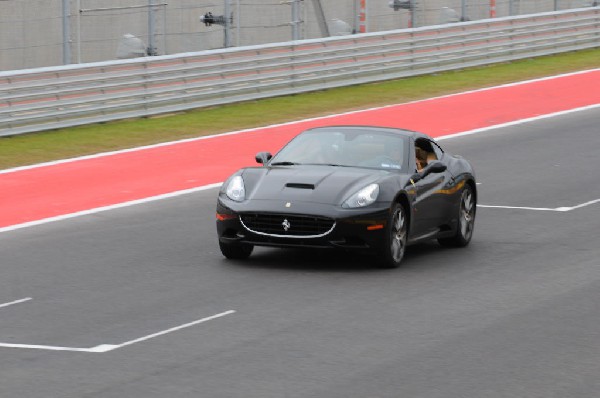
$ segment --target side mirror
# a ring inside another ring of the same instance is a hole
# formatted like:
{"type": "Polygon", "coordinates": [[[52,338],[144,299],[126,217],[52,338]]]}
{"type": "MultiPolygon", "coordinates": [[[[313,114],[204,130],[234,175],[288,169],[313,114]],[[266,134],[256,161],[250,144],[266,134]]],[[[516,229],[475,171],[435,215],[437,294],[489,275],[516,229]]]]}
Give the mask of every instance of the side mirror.
{"type": "Polygon", "coordinates": [[[256,162],[261,164],[266,165],[268,161],[272,158],[272,154],[269,152],[259,152],[255,157],[256,162]]]}
{"type": "Polygon", "coordinates": [[[423,173],[426,175],[433,173],[439,173],[444,172],[447,168],[447,166],[443,163],[439,161],[434,161],[430,163],[423,169],[423,173]]]}

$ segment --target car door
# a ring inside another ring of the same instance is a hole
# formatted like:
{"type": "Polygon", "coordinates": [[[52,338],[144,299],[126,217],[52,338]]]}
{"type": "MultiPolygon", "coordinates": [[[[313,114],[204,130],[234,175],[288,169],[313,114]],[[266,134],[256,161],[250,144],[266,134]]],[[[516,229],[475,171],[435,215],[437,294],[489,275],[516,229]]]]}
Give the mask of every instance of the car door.
{"type": "MultiPolygon", "coordinates": [[[[417,238],[433,234],[439,231],[440,227],[445,224],[452,204],[448,188],[452,185],[453,181],[452,176],[447,168],[445,171],[437,173],[433,172],[417,180],[412,182],[415,193],[413,207],[413,225],[412,234],[413,238],[417,238]]],[[[434,143],[428,140],[423,139],[419,139],[419,143],[427,148],[427,152],[431,154],[430,158],[430,162],[434,161],[445,162],[443,151],[434,143]]],[[[416,161],[415,159],[415,172],[416,170],[416,161]]]]}

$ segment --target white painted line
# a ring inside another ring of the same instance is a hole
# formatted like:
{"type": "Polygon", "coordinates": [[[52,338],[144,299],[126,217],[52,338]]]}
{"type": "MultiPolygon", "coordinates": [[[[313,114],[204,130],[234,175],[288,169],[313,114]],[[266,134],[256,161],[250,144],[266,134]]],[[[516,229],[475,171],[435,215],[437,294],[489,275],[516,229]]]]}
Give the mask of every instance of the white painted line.
{"type": "Polygon", "coordinates": [[[30,297],[28,297],[26,298],[21,299],[6,303],[0,304],[0,308],[5,307],[21,303],[28,301],[33,299],[30,297]]]}
{"type": "Polygon", "coordinates": [[[598,203],[600,203],[600,199],[594,199],[596,200],[589,201],[575,206],[569,207],[545,208],[531,207],[513,206],[491,205],[484,205],[478,204],[477,207],[487,208],[508,209],[528,210],[537,211],[567,212],[589,206],[598,203]]]}
{"type": "MultiPolygon", "coordinates": [[[[110,349],[115,349],[141,342],[163,335],[174,332],[202,323],[218,318],[235,313],[235,310],[230,310],[225,312],[208,317],[185,324],[152,334],[136,339],[116,345],[109,347],[113,347],[110,349]]],[[[95,348],[103,347],[104,346],[99,346],[95,348]]]]}
{"type": "Polygon", "coordinates": [[[35,349],[55,351],[61,351],[82,352],[98,352],[93,349],[82,348],[64,347],[56,346],[38,345],[22,344],[0,343],[0,348],[14,348],[31,349],[35,349]]]}
{"type": "Polygon", "coordinates": [[[83,352],[94,353],[103,353],[157,337],[163,335],[177,331],[231,314],[237,312],[233,310],[229,310],[222,313],[207,317],[159,332],[119,344],[115,345],[111,344],[103,344],[89,348],[81,348],[57,346],[25,344],[0,343],[0,348],[10,348],[33,349],[56,351],[83,352]]]}
{"type": "Polygon", "coordinates": [[[39,220],[9,226],[0,228],[0,233],[16,230],[28,227],[40,225],[52,222],[59,221],[102,212],[151,202],[175,197],[183,195],[202,191],[222,186],[222,183],[220,182],[185,190],[177,191],[165,194],[132,201],[87,210],[39,220]]]}
{"type": "Polygon", "coordinates": [[[557,211],[556,209],[550,208],[543,208],[529,207],[513,206],[491,205],[484,205],[478,204],[477,207],[486,208],[507,209],[529,210],[538,211],[557,211]]]}
{"type": "Polygon", "coordinates": [[[597,199],[587,202],[581,204],[568,209],[567,211],[573,210],[591,205],[593,204],[600,203],[600,199],[597,199]]]}
{"type": "Polygon", "coordinates": [[[436,141],[438,141],[476,134],[479,133],[511,126],[523,124],[540,120],[568,114],[598,108],[600,108],[600,104],[595,104],[587,106],[558,112],[557,112],[519,120],[509,122],[486,127],[472,130],[444,136],[435,138],[436,141]]]}

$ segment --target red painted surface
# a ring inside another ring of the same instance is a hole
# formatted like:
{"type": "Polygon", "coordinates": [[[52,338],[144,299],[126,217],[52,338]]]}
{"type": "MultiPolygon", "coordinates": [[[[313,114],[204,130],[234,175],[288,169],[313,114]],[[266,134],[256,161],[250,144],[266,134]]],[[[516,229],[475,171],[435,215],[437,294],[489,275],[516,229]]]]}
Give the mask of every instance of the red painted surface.
{"type": "Polygon", "coordinates": [[[149,197],[219,182],[240,167],[254,164],[254,154],[263,150],[274,152],[297,133],[309,127],[336,124],[370,124],[419,130],[436,137],[596,104],[600,104],[600,70],[580,74],[446,97],[280,126],[264,128],[245,133],[219,136],[129,152],[0,174],[0,228],[149,197]]]}

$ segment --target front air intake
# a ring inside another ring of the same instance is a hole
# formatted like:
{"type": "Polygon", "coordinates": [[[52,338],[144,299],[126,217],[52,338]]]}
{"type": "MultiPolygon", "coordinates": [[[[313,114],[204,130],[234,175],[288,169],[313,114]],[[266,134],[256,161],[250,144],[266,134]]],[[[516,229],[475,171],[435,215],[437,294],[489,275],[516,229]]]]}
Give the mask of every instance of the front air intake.
{"type": "Polygon", "coordinates": [[[243,226],[249,231],[257,234],[278,237],[301,238],[315,238],[324,236],[330,233],[335,226],[335,221],[329,218],[316,216],[290,215],[280,214],[256,213],[246,213],[240,215],[240,220],[243,226]]]}

